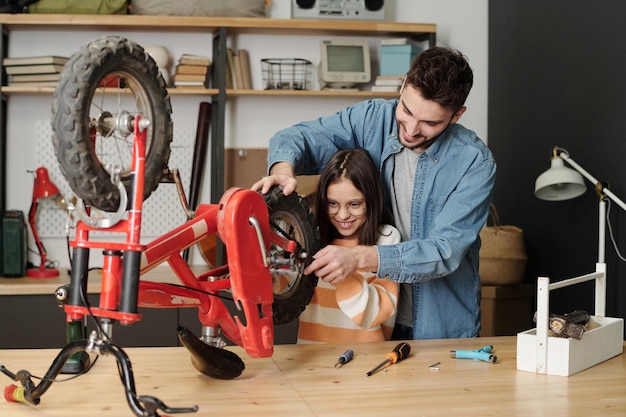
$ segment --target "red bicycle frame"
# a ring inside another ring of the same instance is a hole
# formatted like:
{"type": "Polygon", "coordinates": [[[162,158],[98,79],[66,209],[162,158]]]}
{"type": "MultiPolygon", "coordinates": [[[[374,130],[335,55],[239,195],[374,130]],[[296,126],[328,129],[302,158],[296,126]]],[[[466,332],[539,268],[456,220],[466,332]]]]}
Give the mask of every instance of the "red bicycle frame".
{"type": "Polygon", "coordinates": [[[194,218],[144,246],[140,240],[146,134],[139,117],[135,120],[132,169],[134,176],[130,207],[127,218],[106,229],[97,228],[80,221],[76,225],[76,238],[70,244],[73,248],[74,258],[68,303],[64,307],[68,322],[82,319],[86,315],[119,321],[122,325],[130,325],[142,319],[137,307],[181,308],[192,307],[199,309],[198,318],[203,326],[220,328],[224,335],[234,343],[243,347],[251,357],[268,357],[272,355],[274,335],[272,317],[273,292],[267,254],[270,247],[270,240],[290,250],[290,241],[270,231],[268,208],[259,193],[240,188],[230,188],[222,197],[219,204],[202,204],[197,207],[194,218]],[[228,263],[196,276],[180,253],[213,233],[218,235],[226,249],[228,263]],[[92,249],[102,249],[104,255],[99,307],[86,306],[83,290],[87,285],[88,251],[92,249]],[[180,280],[182,286],[140,280],[139,276],[166,261],[180,280]],[[245,314],[245,324],[237,317],[232,315],[217,294],[223,290],[230,290],[235,304],[245,314]],[[126,235],[123,242],[91,241],[89,235],[94,230],[126,235]]]}

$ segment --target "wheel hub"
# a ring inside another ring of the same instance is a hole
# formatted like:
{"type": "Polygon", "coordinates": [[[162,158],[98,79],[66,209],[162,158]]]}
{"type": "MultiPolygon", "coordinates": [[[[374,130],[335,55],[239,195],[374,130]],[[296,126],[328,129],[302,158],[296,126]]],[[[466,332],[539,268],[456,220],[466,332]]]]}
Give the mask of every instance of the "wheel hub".
{"type": "Polygon", "coordinates": [[[106,110],[99,115],[96,128],[99,134],[105,137],[111,136],[114,131],[125,137],[129,136],[133,131],[135,117],[126,111],[123,111],[116,116],[106,110]]]}

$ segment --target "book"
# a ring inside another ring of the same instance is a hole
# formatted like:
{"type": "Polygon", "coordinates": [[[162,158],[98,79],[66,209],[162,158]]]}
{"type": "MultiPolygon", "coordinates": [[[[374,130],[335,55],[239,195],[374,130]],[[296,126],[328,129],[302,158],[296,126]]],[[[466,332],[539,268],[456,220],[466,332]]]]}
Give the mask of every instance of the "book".
{"type": "Polygon", "coordinates": [[[232,88],[234,89],[238,89],[240,88],[238,84],[235,70],[234,61],[234,54],[232,49],[231,48],[227,48],[226,59],[227,57],[227,71],[230,75],[230,79],[232,84],[232,88]]]}
{"type": "Polygon", "coordinates": [[[64,66],[60,64],[44,64],[40,65],[30,65],[8,66],[5,67],[6,72],[8,75],[23,74],[41,74],[58,73],[62,72],[64,66]]]}
{"type": "Polygon", "coordinates": [[[190,65],[207,66],[211,65],[211,59],[207,56],[191,54],[184,53],[181,56],[178,63],[181,65],[190,65]]]}
{"type": "Polygon", "coordinates": [[[9,82],[21,83],[24,82],[40,82],[57,81],[60,77],[61,73],[50,73],[48,74],[23,74],[13,75],[9,77],[9,82]]]}
{"type": "Polygon", "coordinates": [[[225,76],[226,88],[228,89],[232,89],[233,87],[232,75],[230,69],[230,64],[227,63],[227,67],[225,72],[226,72],[225,76]]]}
{"type": "Polygon", "coordinates": [[[238,54],[234,54],[236,55],[233,55],[233,62],[236,80],[236,84],[238,89],[244,89],[243,73],[242,70],[240,57],[238,54]]]}
{"type": "Polygon", "coordinates": [[[378,80],[387,80],[404,79],[405,75],[377,75],[376,78],[378,80]]]}
{"type": "Polygon", "coordinates": [[[398,87],[402,85],[404,78],[404,76],[378,76],[375,80],[375,85],[380,86],[398,86],[398,87]]]}
{"type": "Polygon", "coordinates": [[[204,88],[205,86],[204,82],[194,81],[178,81],[174,80],[174,86],[177,87],[195,87],[204,88]]]}
{"type": "Polygon", "coordinates": [[[60,65],[64,65],[70,58],[60,56],[48,55],[49,56],[44,56],[12,58],[4,58],[2,62],[4,66],[12,66],[35,65],[51,64],[60,65]]]}
{"type": "Polygon", "coordinates": [[[405,37],[402,37],[398,38],[385,38],[380,41],[380,45],[418,45],[418,42],[410,38],[405,37]]]}
{"type": "Polygon", "coordinates": [[[376,80],[375,83],[375,85],[380,86],[396,86],[400,87],[402,84],[402,80],[376,80]]]}
{"type": "Polygon", "coordinates": [[[251,71],[250,67],[250,63],[249,52],[245,49],[239,49],[238,54],[240,58],[242,72],[243,86],[244,89],[252,89],[251,71]]]}
{"type": "Polygon", "coordinates": [[[175,74],[196,74],[207,75],[209,68],[209,66],[201,65],[190,65],[180,64],[175,67],[175,74]]]}
{"type": "Polygon", "coordinates": [[[400,90],[400,86],[386,85],[375,85],[371,87],[371,91],[374,92],[399,92],[400,90]]]}
{"type": "Polygon", "coordinates": [[[200,74],[175,74],[174,79],[175,83],[177,81],[194,81],[204,83],[206,79],[206,75],[200,74]]]}

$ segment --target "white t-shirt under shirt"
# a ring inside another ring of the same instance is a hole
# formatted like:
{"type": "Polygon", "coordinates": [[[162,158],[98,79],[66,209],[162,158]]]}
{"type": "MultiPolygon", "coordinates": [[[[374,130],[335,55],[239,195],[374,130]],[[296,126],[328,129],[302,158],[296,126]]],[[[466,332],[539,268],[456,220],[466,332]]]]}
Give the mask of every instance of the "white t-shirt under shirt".
{"type": "MultiPolygon", "coordinates": [[[[402,241],[410,240],[411,209],[414,180],[420,152],[414,151],[404,147],[399,153],[395,154],[395,164],[391,189],[392,201],[392,207],[395,224],[402,237],[402,241]],[[395,191],[400,189],[400,193],[395,191]]],[[[408,283],[402,283],[400,290],[396,322],[402,325],[409,327],[413,327],[412,290],[412,284],[408,283]]]]}

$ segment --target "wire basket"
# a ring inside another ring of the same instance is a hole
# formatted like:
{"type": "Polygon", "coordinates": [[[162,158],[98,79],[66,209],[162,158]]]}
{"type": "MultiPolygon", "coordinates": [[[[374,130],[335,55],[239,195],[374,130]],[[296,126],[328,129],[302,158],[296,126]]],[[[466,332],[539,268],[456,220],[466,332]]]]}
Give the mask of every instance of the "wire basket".
{"type": "Polygon", "coordinates": [[[310,89],[311,62],[307,60],[298,58],[278,59],[267,58],[261,60],[261,65],[264,90],[306,90],[310,89]]]}

